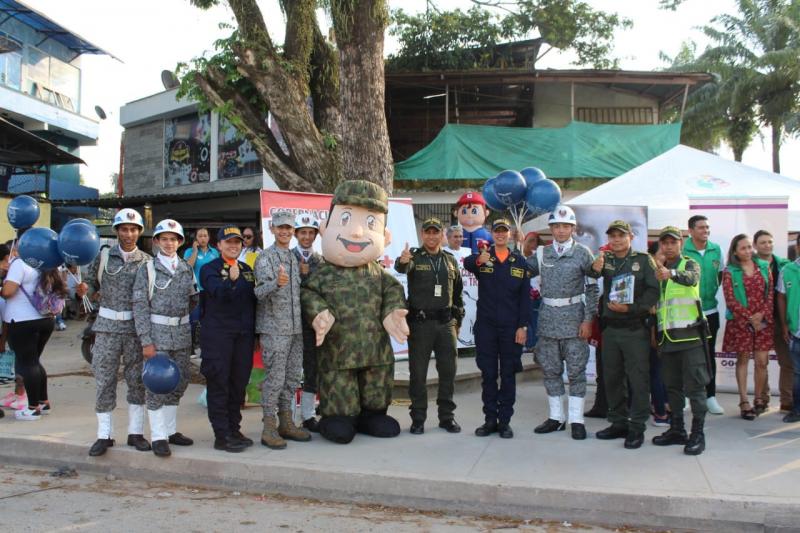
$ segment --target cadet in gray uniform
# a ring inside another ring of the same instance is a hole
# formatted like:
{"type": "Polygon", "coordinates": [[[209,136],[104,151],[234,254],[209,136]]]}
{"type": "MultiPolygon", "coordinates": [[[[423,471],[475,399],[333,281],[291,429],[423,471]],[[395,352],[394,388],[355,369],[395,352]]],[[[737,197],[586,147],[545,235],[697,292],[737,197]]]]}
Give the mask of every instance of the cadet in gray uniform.
{"type": "Polygon", "coordinates": [[[534,275],[541,276],[542,305],[539,311],[535,359],[543,367],[545,387],[548,395],[549,413],[548,419],[534,429],[535,433],[542,434],[565,429],[567,419],[570,424],[572,438],[578,440],[586,439],[583,412],[583,408],[586,389],[586,366],[589,355],[588,340],[591,335],[592,323],[596,313],[598,300],[598,287],[596,279],[588,276],[594,259],[590,249],[571,238],[577,221],[573,209],[560,204],[549,216],[548,222],[554,237],[553,245],[539,248],[527,261],[534,275]],[[565,392],[562,376],[565,361],[569,380],[568,412],[565,418],[562,398],[565,392]]]}
{"type": "Polygon", "coordinates": [[[258,256],[255,266],[257,308],[256,313],[256,332],[259,334],[266,377],[262,385],[263,428],[261,441],[263,445],[273,449],[282,449],[286,447],[286,439],[298,441],[308,441],[312,438],[309,432],[294,425],[292,410],[296,390],[300,382],[302,370],[303,347],[300,300],[300,274],[299,263],[289,247],[294,231],[294,219],[289,212],[281,211],[273,214],[271,226],[276,242],[258,256]],[[280,423],[276,425],[275,414],[277,410],[280,423]]]}
{"type": "Polygon", "coordinates": [[[152,448],[155,455],[162,457],[171,455],[169,444],[187,446],[193,444],[193,440],[176,431],[178,403],[188,385],[191,345],[191,328],[189,315],[200,299],[192,267],[175,253],[184,239],[182,226],[174,220],[167,219],[158,223],[153,232],[153,239],[160,249],[155,259],[141,266],[137,273],[133,289],[133,312],[136,329],[145,359],[152,357],[158,352],[164,352],[175,362],[180,370],[180,380],[175,390],[168,394],[155,394],[147,391],[146,400],[151,431],[152,448]]]}
{"type": "Polygon", "coordinates": [[[127,444],[141,451],[150,451],[150,445],[144,437],[145,389],[142,380],[142,348],[135,331],[132,310],[132,291],[138,266],[153,258],[146,253],[138,249],[136,244],[143,228],[142,216],[134,210],[126,208],[116,214],[112,226],[117,235],[118,244],[102,251],[90,266],[85,281],[76,288],[76,294],[81,297],[91,290],[95,297],[99,296],[99,312],[93,326],[95,337],[92,366],[96,382],[96,412],[98,423],[97,439],[89,451],[89,456],[101,456],[114,444],[113,433],[112,412],[116,406],[117,373],[122,359],[124,375],[127,386],[127,396],[129,419],[127,444]]]}
{"type": "MultiPolygon", "coordinates": [[[[301,312],[302,323],[303,351],[302,365],[303,371],[301,405],[301,412],[302,426],[309,431],[318,432],[318,422],[315,415],[315,407],[317,391],[317,379],[316,334],[310,325],[311,321],[301,312]]],[[[302,213],[296,216],[294,226],[295,234],[298,244],[293,250],[299,264],[301,284],[309,277],[324,260],[321,255],[313,250],[312,246],[319,232],[319,222],[312,214],[302,213]]]]}

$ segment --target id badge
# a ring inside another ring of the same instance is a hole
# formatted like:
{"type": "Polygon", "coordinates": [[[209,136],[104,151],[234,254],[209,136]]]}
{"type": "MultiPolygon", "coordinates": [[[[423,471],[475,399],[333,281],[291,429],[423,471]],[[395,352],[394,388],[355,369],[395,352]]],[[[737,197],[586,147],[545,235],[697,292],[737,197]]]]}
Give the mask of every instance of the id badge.
{"type": "Polygon", "coordinates": [[[434,297],[441,297],[442,295],[442,285],[438,284],[437,283],[434,287],[434,297]]]}

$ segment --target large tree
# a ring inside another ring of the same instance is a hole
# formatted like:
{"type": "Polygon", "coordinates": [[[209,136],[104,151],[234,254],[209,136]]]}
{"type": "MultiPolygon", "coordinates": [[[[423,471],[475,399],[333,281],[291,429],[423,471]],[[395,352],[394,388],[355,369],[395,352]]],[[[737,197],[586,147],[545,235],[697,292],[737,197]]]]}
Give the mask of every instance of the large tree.
{"type": "MultiPolygon", "coordinates": [[[[384,76],[383,53],[384,31],[389,20],[386,0],[278,0],[285,17],[285,39],[282,45],[273,41],[256,0],[226,0],[237,22],[230,37],[217,42],[217,54],[208,58],[198,58],[180,68],[181,94],[197,100],[206,108],[215,110],[229,120],[251,141],[263,166],[282,189],[330,192],[341,179],[367,179],[392,192],[393,169],[384,108],[384,76]],[[325,7],[330,11],[335,39],[330,40],[323,34],[316,17],[317,7],[325,7]],[[268,112],[280,127],[282,143],[266,123],[268,112]]],[[[203,9],[217,4],[220,0],[189,0],[203,9]]]]}

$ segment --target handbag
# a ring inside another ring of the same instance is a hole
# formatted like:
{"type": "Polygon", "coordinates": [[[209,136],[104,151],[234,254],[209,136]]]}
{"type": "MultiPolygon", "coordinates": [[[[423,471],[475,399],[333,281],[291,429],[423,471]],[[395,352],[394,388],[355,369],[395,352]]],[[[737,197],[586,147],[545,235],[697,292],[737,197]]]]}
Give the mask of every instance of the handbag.
{"type": "Polygon", "coordinates": [[[32,306],[43,316],[54,316],[62,314],[65,304],[65,299],[59,296],[54,292],[46,292],[38,285],[31,297],[21,284],[19,288],[28,299],[32,306]]]}

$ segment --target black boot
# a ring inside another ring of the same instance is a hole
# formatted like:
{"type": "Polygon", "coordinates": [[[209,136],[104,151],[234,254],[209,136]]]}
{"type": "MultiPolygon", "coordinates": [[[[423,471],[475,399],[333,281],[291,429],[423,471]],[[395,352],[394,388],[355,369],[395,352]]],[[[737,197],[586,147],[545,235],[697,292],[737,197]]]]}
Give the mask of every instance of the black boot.
{"type": "Polygon", "coordinates": [[[94,457],[101,456],[105,454],[108,448],[114,446],[114,440],[109,438],[110,439],[97,439],[90,449],[89,455],[94,457]]]}
{"type": "Polygon", "coordinates": [[[688,437],[684,425],[682,413],[673,413],[670,423],[670,428],[662,434],[654,437],[653,436],[652,443],[657,446],[680,445],[685,445],[688,441],[688,437]]]}
{"type": "Polygon", "coordinates": [[[684,448],[684,453],[688,455],[700,455],[705,449],[704,426],[704,419],[693,418],[692,422],[691,433],[688,442],[684,448]]]}
{"type": "Polygon", "coordinates": [[[142,434],[129,434],[127,438],[127,445],[133,447],[139,451],[150,451],[151,449],[150,443],[146,440],[142,434]]]}
{"type": "Polygon", "coordinates": [[[168,440],[154,440],[151,445],[153,453],[159,457],[167,457],[171,455],[171,449],[170,451],[168,440]]]}
{"type": "Polygon", "coordinates": [[[542,423],[534,428],[534,433],[540,434],[544,434],[553,432],[558,431],[562,431],[566,428],[566,423],[550,418],[549,418],[542,423]]]}

